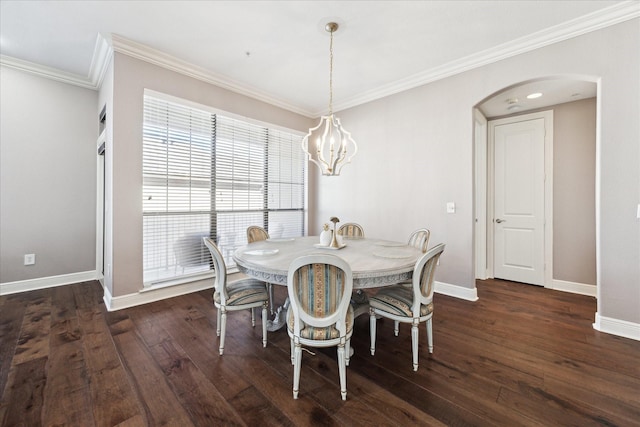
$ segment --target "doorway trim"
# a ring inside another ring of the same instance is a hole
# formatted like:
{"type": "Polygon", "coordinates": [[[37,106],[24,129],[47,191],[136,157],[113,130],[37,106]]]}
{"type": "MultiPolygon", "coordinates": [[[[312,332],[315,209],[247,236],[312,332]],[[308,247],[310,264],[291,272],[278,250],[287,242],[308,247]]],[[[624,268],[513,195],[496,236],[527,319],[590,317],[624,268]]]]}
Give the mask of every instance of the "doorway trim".
{"type": "MultiPolygon", "coordinates": [[[[545,124],[544,151],[544,272],[544,287],[553,289],[553,109],[538,112],[519,115],[488,121],[487,126],[488,135],[487,140],[487,150],[486,163],[478,162],[477,168],[485,167],[486,177],[486,220],[485,224],[486,248],[486,265],[485,278],[494,278],[494,200],[495,196],[494,192],[495,178],[494,170],[495,166],[494,161],[494,129],[496,125],[506,124],[535,119],[543,119],[545,124]]],[[[479,171],[479,176],[483,173],[479,171]]]]}

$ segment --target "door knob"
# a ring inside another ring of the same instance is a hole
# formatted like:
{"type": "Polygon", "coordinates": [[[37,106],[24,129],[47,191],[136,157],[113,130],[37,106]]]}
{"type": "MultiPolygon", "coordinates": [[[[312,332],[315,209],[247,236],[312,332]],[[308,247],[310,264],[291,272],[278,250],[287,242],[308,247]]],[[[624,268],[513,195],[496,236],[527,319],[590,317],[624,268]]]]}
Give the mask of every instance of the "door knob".
{"type": "Polygon", "coordinates": [[[501,223],[506,221],[507,220],[497,219],[494,221],[497,223],[501,223]]]}

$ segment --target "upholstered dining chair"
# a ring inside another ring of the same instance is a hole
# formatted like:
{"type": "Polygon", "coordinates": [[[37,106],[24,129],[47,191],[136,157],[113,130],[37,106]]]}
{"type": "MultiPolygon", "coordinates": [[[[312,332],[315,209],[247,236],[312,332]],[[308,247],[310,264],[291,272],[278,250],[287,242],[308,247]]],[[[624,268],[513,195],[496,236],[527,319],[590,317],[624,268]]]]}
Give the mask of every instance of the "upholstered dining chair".
{"type": "Polygon", "coordinates": [[[204,237],[203,239],[212,256],[213,266],[216,274],[214,279],[215,289],[213,297],[215,307],[218,309],[217,314],[217,328],[216,332],[219,337],[219,354],[223,356],[226,330],[226,322],[227,312],[250,309],[251,313],[252,326],[255,326],[255,319],[254,308],[262,307],[262,324],[263,348],[267,346],[267,308],[269,299],[264,282],[254,279],[241,279],[227,284],[227,272],[225,263],[222,254],[212,239],[204,237]]]}
{"type": "Polygon", "coordinates": [[[369,298],[370,310],[370,329],[371,355],[375,355],[376,327],[376,316],[385,317],[399,322],[411,324],[413,370],[418,371],[418,340],[419,336],[418,327],[420,323],[425,322],[426,326],[429,353],[433,353],[433,335],[432,328],[434,281],[434,275],[438,260],[445,248],[445,244],[440,244],[428,250],[416,263],[413,272],[412,288],[408,288],[402,285],[396,285],[383,288],[375,295],[369,298]]]}
{"type": "Polygon", "coordinates": [[[351,238],[364,238],[365,234],[362,226],[356,223],[345,223],[339,227],[337,234],[344,237],[351,238]]]}
{"type": "MultiPolygon", "coordinates": [[[[424,253],[427,251],[430,234],[430,230],[425,228],[421,228],[416,230],[412,232],[408,240],[408,245],[415,247],[419,249],[424,253]]],[[[394,323],[394,332],[395,336],[399,336],[399,324],[400,322],[396,320],[394,323]]],[[[412,280],[408,280],[400,283],[404,286],[408,287],[412,287],[412,280]]]]}
{"type": "Polygon", "coordinates": [[[415,247],[419,249],[424,253],[427,251],[430,234],[430,230],[424,228],[420,228],[411,233],[408,241],[408,245],[415,247]]]}
{"type": "Polygon", "coordinates": [[[354,315],[350,300],[353,287],[352,271],[348,263],[341,258],[330,254],[312,254],[296,258],[289,266],[287,286],[290,304],[287,315],[287,328],[291,341],[291,357],[294,368],[293,389],[293,398],[298,399],[302,353],[302,346],[321,347],[337,346],[337,354],[339,371],[341,398],[346,401],[346,367],[349,361],[350,341],[353,330],[354,315]]]}
{"type": "MultiPolygon", "coordinates": [[[[246,231],[247,237],[247,243],[251,243],[265,240],[269,239],[269,235],[267,231],[263,228],[259,226],[249,226],[246,231]]],[[[274,315],[273,289],[272,284],[268,283],[266,284],[269,297],[269,303],[270,313],[274,315]]]]}
{"type": "Polygon", "coordinates": [[[250,243],[258,241],[265,240],[269,238],[269,234],[264,228],[257,226],[249,226],[246,231],[247,235],[247,243],[250,243]]]}

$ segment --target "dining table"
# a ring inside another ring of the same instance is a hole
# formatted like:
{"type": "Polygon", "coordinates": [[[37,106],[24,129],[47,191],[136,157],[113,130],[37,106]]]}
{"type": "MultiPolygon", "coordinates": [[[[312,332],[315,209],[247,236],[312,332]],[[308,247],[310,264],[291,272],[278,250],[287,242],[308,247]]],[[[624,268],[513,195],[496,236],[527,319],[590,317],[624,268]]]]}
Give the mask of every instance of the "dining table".
{"type": "MultiPolygon", "coordinates": [[[[354,238],[343,237],[341,249],[320,245],[320,239],[317,235],[292,238],[273,238],[254,242],[238,248],[232,256],[239,270],[249,276],[271,284],[286,286],[289,266],[295,258],[306,255],[331,253],[344,259],[352,269],[354,292],[352,298],[355,317],[368,312],[368,300],[364,289],[377,288],[411,280],[416,261],[422,254],[421,250],[406,243],[381,239],[360,237],[354,238]]],[[[274,319],[269,321],[268,328],[271,332],[280,328],[284,325],[285,312],[280,308],[276,311],[274,319]]]]}

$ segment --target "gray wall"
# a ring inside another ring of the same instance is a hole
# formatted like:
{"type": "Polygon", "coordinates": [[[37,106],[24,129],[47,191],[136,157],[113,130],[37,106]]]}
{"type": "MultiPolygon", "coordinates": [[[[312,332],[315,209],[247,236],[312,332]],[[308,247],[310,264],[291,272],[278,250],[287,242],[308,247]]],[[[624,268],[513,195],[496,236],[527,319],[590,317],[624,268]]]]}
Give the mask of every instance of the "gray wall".
{"type": "Polygon", "coordinates": [[[105,276],[105,284],[114,298],[135,293],[143,289],[142,272],[142,136],[143,93],[146,88],[250,118],[305,132],[313,122],[307,118],[271,105],[153,65],[116,52],[113,61],[113,95],[102,93],[108,88],[103,88],[100,95],[101,99],[112,99],[113,105],[107,108],[113,111],[112,133],[107,140],[107,175],[111,174],[110,183],[107,187],[107,199],[111,207],[107,221],[107,247],[111,276],[105,276]]]}
{"type": "Polygon", "coordinates": [[[591,285],[596,285],[596,229],[595,212],[596,128],[596,98],[583,100],[553,106],[554,116],[554,159],[553,182],[554,186],[553,209],[553,279],[591,285]]]}
{"type": "Polygon", "coordinates": [[[4,283],[95,270],[96,142],[98,131],[97,92],[42,78],[6,67],[0,67],[0,283],[4,283]],[[24,256],[27,252],[36,254],[36,265],[24,266],[24,256]]]}
{"type": "Polygon", "coordinates": [[[415,228],[426,226],[432,230],[431,243],[447,243],[436,280],[468,288],[475,288],[473,230],[473,106],[502,89],[529,80],[555,76],[562,76],[600,81],[599,106],[600,110],[598,182],[599,248],[600,253],[598,315],[635,323],[640,323],[640,223],[635,217],[640,194],[640,96],[640,26],[638,18],[548,46],[340,112],[338,116],[359,144],[359,154],[339,178],[319,177],[317,189],[317,214],[309,230],[316,233],[328,217],[336,215],[343,221],[360,222],[372,237],[395,238],[408,235],[415,228]],[[445,206],[450,200],[458,206],[455,214],[447,214],[445,206]]]}

